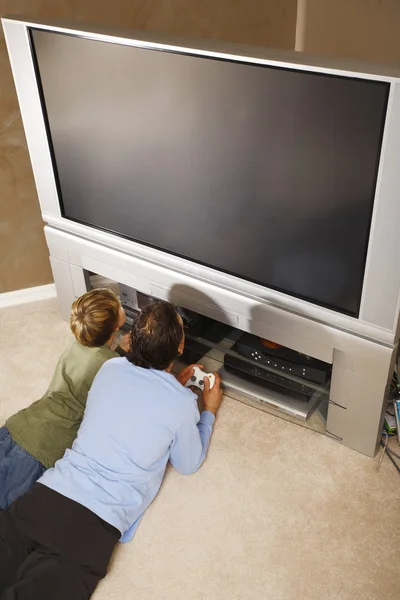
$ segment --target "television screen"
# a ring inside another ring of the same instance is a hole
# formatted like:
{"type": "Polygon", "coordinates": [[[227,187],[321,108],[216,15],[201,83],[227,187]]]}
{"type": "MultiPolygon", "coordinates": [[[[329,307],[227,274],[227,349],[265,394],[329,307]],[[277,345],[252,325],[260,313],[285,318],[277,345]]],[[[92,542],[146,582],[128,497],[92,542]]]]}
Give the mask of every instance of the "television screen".
{"type": "Polygon", "coordinates": [[[63,216],[77,222],[96,227],[352,316],[358,316],[389,87],[387,83],[300,71],[105,42],[31,28],[31,42],[63,216]]]}

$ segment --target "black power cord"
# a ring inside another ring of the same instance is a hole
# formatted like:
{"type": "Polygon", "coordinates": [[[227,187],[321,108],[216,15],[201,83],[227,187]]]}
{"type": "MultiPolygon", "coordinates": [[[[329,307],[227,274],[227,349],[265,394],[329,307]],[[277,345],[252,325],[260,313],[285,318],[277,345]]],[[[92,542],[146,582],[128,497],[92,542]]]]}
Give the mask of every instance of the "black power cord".
{"type": "Polygon", "coordinates": [[[389,437],[385,431],[384,433],[385,437],[385,441],[381,440],[382,451],[380,459],[379,458],[378,469],[379,469],[381,465],[383,458],[384,454],[386,453],[388,457],[396,469],[399,474],[400,474],[400,467],[395,460],[395,457],[399,459],[400,459],[400,455],[396,453],[389,448],[388,447],[388,441],[389,437]]]}

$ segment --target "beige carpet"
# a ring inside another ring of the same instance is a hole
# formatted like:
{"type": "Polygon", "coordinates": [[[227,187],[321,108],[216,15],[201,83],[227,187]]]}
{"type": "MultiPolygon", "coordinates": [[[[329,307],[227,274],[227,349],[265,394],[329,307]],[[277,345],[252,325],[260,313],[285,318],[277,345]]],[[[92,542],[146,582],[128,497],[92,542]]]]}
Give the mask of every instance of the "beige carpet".
{"type": "MultiPolygon", "coordinates": [[[[108,575],[93,596],[97,600],[367,600],[393,600],[399,598],[400,481],[386,457],[380,472],[376,470],[377,460],[371,460],[344,447],[324,436],[227,398],[220,411],[207,460],[197,474],[185,478],[169,469],[159,495],[145,516],[132,543],[118,546],[108,575]]],[[[0,310],[0,425],[8,415],[36,400],[45,389],[59,354],[69,340],[68,326],[60,320],[54,300],[0,310]]]]}

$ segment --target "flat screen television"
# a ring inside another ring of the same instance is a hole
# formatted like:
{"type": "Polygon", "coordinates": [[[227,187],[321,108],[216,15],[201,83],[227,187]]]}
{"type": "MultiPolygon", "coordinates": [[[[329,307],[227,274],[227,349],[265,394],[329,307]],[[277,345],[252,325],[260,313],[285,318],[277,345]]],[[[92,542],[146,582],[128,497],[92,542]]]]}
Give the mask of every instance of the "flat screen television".
{"type": "Polygon", "coordinates": [[[352,330],[362,331],[355,322],[394,334],[398,323],[400,276],[392,271],[399,219],[398,183],[400,108],[399,78],[391,70],[370,71],[368,65],[341,67],[335,61],[321,65],[297,53],[277,54],[264,49],[206,42],[176,42],[145,32],[115,35],[83,28],[5,19],[5,31],[44,219],[55,226],[119,246],[122,240],[131,241],[137,255],[149,256],[150,250],[161,264],[179,265],[179,269],[236,290],[245,290],[285,308],[352,330]]]}

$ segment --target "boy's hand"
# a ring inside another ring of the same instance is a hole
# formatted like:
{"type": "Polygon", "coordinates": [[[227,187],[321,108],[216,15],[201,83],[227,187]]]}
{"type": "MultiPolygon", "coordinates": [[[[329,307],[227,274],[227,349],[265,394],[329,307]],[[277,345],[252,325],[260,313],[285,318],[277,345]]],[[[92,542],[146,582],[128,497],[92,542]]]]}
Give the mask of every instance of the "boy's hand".
{"type": "Polygon", "coordinates": [[[177,379],[184,387],[186,384],[194,374],[194,368],[197,367],[201,369],[204,369],[203,365],[199,364],[193,364],[184,368],[177,376],[177,379]]]}
{"type": "Polygon", "coordinates": [[[130,333],[128,333],[120,337],[118,344],[123,351],[125,352],[129,352],[130,350],[130,333]]]}
{"type": "Polygon", "coordinates": [[[204,388],[203,395],[204,409],[211,412],[215,415],[222,401],[221,379],[218,373],[214,373],[215,377],[215,382],[211,390],[210,387],[210,383],[207,377],[204,378],[204,388]]]}

